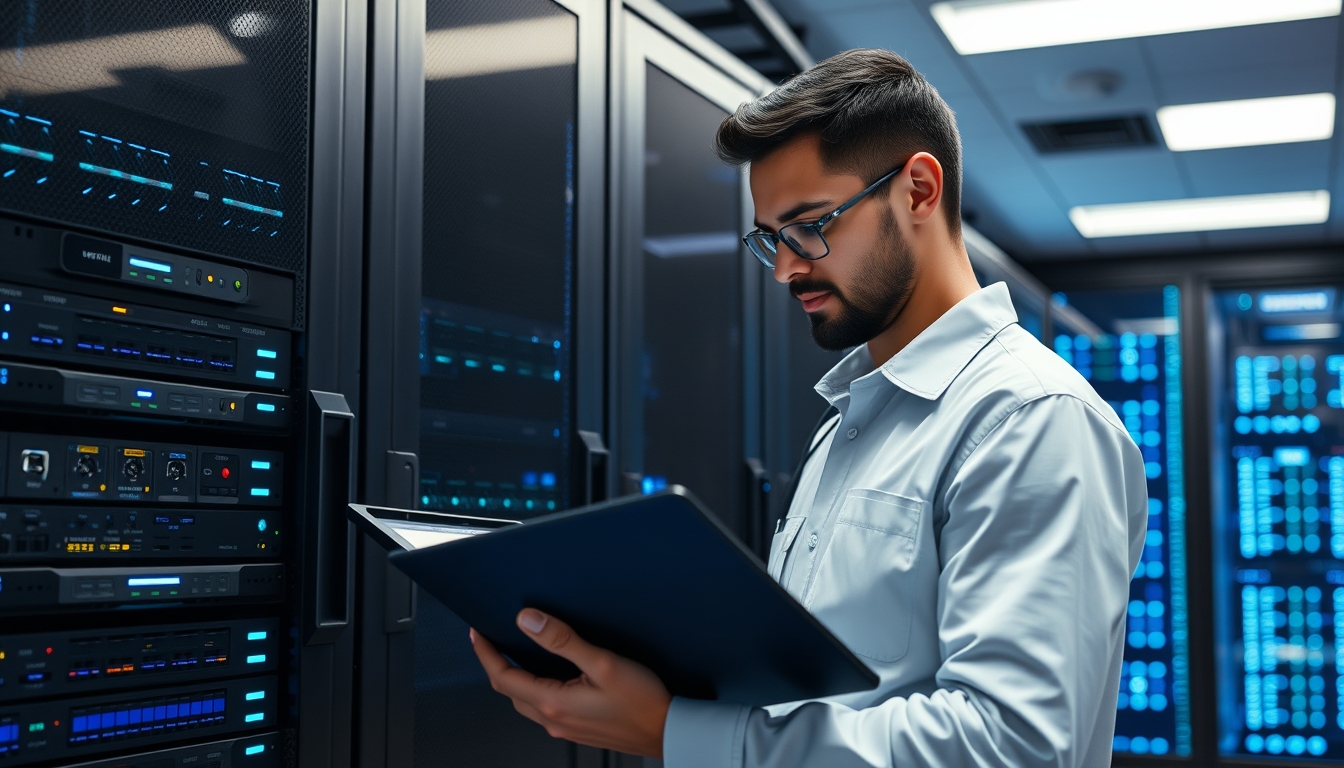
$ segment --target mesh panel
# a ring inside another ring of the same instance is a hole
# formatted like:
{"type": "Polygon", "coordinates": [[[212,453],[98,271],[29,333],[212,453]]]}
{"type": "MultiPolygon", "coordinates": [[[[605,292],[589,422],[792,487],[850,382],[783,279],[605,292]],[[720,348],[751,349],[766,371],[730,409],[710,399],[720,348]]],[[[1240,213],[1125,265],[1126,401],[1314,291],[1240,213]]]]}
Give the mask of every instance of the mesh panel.
{"type": "Polygon", "coordinates": [[[310,5],[296,0],[207,0],[189,3],[146,3],[130,0],[12,0],[0,4],[0,153],[0,209],[206,253],[217,254],[294,272],[302,282],[306,250],[310,5]]]}

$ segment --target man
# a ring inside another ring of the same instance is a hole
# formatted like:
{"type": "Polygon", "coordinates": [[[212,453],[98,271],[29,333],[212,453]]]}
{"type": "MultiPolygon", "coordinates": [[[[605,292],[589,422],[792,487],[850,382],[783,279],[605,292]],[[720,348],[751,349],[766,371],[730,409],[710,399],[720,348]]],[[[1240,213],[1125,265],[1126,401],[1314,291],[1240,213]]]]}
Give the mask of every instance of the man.
{"type": "Polygon", "coordinates": [[[644,667],[586,643],[557,619],[525,609],[518,625],[543,646],[573,661],[585,674],[568,682],[538,679],[512,666],[474,632],[475,648],[495,687],[555,737],[664,759],[668,768],[822,766],[1109,766],[1130,577],[1138,562],[1147,523],[1146,487],[1141,454],[1114,413],[1074,371],[1019,326],[1004,285],[979,289],[959,234],[960,146],[952,113],[933,88],[900,57],[885,51],[855,50],[830,58],[732,115],[718,129],[718,150],[728,162],[748,163],[758,228],[745,241],[808,312],[816,342],[829,349],[856,348],[815,387],[840,413],[819,438],[770,554],[770,572],[882,677],[877,690],[767,708],[673,698],[644,667]]]}

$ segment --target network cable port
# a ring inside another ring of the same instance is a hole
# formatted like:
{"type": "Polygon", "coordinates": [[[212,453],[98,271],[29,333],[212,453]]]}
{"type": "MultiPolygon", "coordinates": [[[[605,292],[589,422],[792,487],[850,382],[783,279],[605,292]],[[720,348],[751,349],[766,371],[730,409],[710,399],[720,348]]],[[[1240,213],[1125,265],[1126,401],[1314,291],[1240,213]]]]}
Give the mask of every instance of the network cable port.
{"type": "Polygon", "coordinates": [[[50,461],[49,453],[45,450],[29,449],[24,449],[21,454],[22,466],[22,471],[31,478],[41,480],[46,480],[49,469],[50,461]]]}

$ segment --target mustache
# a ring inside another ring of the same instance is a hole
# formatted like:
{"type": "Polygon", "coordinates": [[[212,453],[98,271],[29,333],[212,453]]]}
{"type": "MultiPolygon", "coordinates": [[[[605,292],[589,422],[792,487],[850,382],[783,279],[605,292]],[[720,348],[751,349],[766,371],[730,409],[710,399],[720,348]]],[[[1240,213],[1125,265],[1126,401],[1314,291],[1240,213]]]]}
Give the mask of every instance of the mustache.
{"type": "Polygon", "coordinates": [[[789,283],[789,291],[796,298],[805,293],[824,292],[828,292],[840,296],[840,291],[832,282],[819,279],[799,278],[789,283]]]}

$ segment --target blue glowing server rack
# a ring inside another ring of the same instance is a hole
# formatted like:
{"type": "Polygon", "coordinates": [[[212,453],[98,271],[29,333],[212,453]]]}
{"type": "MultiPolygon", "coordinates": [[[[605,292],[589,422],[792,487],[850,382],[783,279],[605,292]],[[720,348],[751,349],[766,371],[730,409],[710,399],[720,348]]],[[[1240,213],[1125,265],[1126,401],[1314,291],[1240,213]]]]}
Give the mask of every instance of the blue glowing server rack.
{"type": "Polygon", "coordinates": [[[1273,758],[1344,758],[1344,630],[1344,570],[1338,561],[1344,557],[1344,406],[1344,348],[1335,286],[1269,290],[1222,290],[1214,293],[1209,326],[1214,417],[1213,505],[1219,744],[1221,754],[1273,758]]]}
{"type": "Polygon", "coordinates": [[[1181,380],[1180,291],[1175,285],[1149,289],[1070,292],[1053,297],[1057,311],[1052,314],[1053,345],[1056,352],[1080,372],[1117,413],[1143,454],[1148,481],[1149,517],[1146,544],[1131,583],[1125,650],[1117,709],[1114,752],[1145,755],[1190,756],[1192,747],[1189,702],[1189,663],[1185,544],[1185,479],[1182,431],[1183,405],[1181,380]],[[1067,316],[1057,308],[1066,306],[1076,311],[1067,316]]]}

